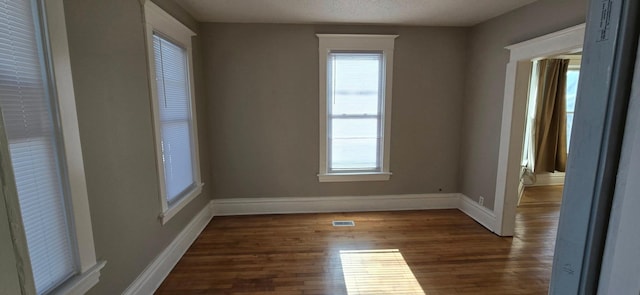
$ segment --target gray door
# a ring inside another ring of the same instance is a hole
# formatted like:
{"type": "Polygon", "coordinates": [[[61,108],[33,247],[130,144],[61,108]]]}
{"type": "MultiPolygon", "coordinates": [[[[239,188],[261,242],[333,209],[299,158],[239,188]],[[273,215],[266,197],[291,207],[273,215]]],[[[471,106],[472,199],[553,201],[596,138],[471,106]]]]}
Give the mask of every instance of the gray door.
{"type": "Polygon", "coordinates": [[[616,177],[620,160],[620,154],[631,89],[638,39],[638,20],[640,4],[638,0],[591,0],[588,14],[577,102],[562,205],[558,230],[550,289],[550,294],[595,294],[598,287],[605,241],[616,183],[616,177]]]}
{"type": "Polygon", "coordinates": [[[640,294],[640,225],[640,165],[640,61],[637,57],[631,96],[623,140],[620,163],[618,171],[616,185],[611,213],[598,289],[598,294],[640,294]]]}

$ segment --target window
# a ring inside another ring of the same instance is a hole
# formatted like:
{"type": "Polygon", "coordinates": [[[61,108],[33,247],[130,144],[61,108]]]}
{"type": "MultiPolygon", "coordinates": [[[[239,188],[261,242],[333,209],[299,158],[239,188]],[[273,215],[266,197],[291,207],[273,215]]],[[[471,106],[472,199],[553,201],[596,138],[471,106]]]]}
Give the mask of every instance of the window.
{"type": "Polygon", "coordinates": [[[190,201],[199,195],[202,189],[199,164],[194,100],[193,91],[191,49],[191,37],[196,34],[151,2],[149,0],[145,5],[149,51],[149,61],[151,80],[152,104],[154,112],[154,123],[162,209],[161,218],[163,225],[190,201]]]}
{"type": "Polygon", "coordinates": [[[531,63],[532,68],[531,72],[528,95],[527,99],[526,120],[522,159],[521,164],[522,167],[526,167],[526,171],[533,172],[535,162],[534,157],[534,145],[533,140],[536,117],[536,112],[537,96],[539,77],[539,61],[536,60],[531,63]]]}
{"type": "Polygon", "coordinates": [[[9,212],[10,223],[17,225],[11,232],[18,257],[27,263],[18,267],[25,293],[45,294],[54,293],[84,293],[98,282],[99,271],[105,264],[96,262],[83,166],[78,134],[77,117],[69,64],[69,56],[62,1],[13,0],[3,2],[0,8],[0,36],[0,101],[3,129],[0,136],[8,139],[0,146],[2,162],[11,166],[1,166],[5,188],[4,196],[9,212]]]}
{"type": "Polygon", "coordinates": [[[566,111],[567,143],[567,153],[570,145],[570,140],[572,129],[572,125],[574,114],[577,92],[580,69],[579,60],[577,66],[570,64],[569,69],[567,72],[566,102],[566,111]]]}
{"type": "MultiPolygon", "coordinates": [[[[532,61],[532,68],[529,93],[527,105],[527,112],[522,161],[520,166],[527,167],[528,171],[533,171],[534,160],[534,149],[533,138],[535,131],[536,111],[539,69],[538,60],[532,61]]],[[[569,66],[566,75],[566,86],[565,90],[566,104],[566,119],[567,153],[569,152],[570,140],[577,93],[580,70],[581,55],[576,54],[572,55],[564,55],[559,57],[569,59],[569,66]]]]}
{"type": "Polygon", "coordinates": [[[390,179],[389,165],[391,92],[394,40],[398,35],[336,35],[318,34],[319,40],[320,72],[320,163],[319,182],[355,181],[378,181],[390,179]]]}

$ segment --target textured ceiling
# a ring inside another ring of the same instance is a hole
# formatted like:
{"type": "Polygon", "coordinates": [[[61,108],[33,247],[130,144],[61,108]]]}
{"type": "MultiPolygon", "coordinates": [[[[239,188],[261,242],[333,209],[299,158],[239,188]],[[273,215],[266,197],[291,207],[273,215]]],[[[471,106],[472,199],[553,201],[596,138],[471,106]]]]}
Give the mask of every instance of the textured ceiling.
{"type": "Polygon", "coordinates": [[[273,23],[303,23],[326,24],[383,24],[406,25],[441,26],[470,26],[530,3],[537,0],[175,0],[194,16],[198,21],[207,22],[273,23]]]}

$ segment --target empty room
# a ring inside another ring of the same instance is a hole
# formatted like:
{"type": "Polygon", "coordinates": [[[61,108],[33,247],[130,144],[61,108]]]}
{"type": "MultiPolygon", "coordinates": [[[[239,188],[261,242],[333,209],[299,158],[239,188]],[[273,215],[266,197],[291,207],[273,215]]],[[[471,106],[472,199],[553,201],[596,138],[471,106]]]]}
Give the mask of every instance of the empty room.
{"type": "Polygon", "coordinates": [[[37,294],[330,294],[639,294],[640,234],[638,227],[640,158],[640,79],[635,75],[640,25],[640,2],[626,0],[227,0],[0,0],[0,295],[37,294]]]}

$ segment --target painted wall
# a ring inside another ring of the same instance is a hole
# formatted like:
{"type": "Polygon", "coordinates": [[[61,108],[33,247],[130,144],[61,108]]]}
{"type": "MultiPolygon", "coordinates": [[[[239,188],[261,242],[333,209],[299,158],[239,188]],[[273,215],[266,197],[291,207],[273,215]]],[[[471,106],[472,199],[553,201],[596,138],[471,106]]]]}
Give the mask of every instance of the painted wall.
{"type": "Polygon", "coordinates": [[[3,191],[0,191],[0,294],[20,294],[21,290],[20,283],[18,276],[17,265],[17,258],[15,254],[7,210],[5,202],[5,196],[3,191]]]}
{"type": "Polygon", "coordinates": [[[509,53],[504,47],[585,22],[587,1],[581,0],[541,0],[485,22],[471,28],[467,55],[469,59],[466,70],[466,91],[463,106],[460,163],[460,191],[476,201],[481,196],[485,197],[484,206],[492,209],[494,204],[499,148],[499,138],[501,129],[502,103],[504,96],[505,69],[509,58],[509,53]]]}
{"type": "MultiPolygon", "coordinates": [[[[84,159],[95,242],[98,259],[107,261],[98,285],[91,290],[89,294],[120,294],[175,237],[184,227],[209,201],[209,187],[205,186],[204,194],[194,200],[163,227],[157,218],[161,210],[154,148],[146,51],[142,8],[139,1],[125,0],[64,0],[82,147],[84,159]]],[[[194,55],[197,64],[195,75],[197,104],[207,105],[202,98],[200,56],[197,50],[194,55]]],[[[200,124],[201,159],[208,159],[206,125],[200,124]]],[[[173,12],[184,19],[188,14],[174,10],[180,8],[165,0],[157,3],[173,12]]],[[[204,160],[202,166],[203,179],[209,179],[208,161],[204,160]]],[[[192,20],[186,23],[192,25],[196,22],[192,20]]],[[[199,118],[206,118],[203,113],[199,118]]]]}
{"type": "Polygon", "coordinates": [[[290,197],[344,195],[366,195],[459,192],[458,179],[461,114],[464,74],[466,62],[467,28],[453,28],[288,25],[203,23],[201,28],[206,74],[210,143],[212,151],[212,194],[214,198],[257,197],[290,197]],[[395,44],[390,169],[393,174],[391,180],[384,182],[318,183],[319,153],[318,40],[315,33],[356,33],[399,34],[395,44]]]}

